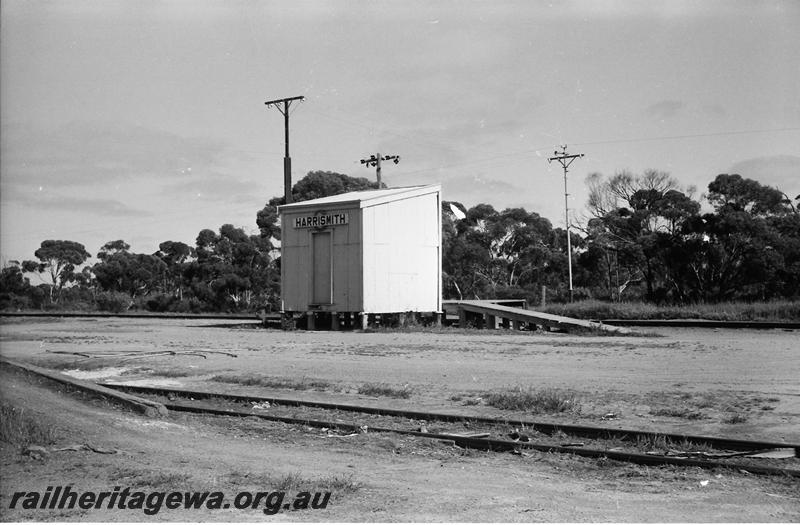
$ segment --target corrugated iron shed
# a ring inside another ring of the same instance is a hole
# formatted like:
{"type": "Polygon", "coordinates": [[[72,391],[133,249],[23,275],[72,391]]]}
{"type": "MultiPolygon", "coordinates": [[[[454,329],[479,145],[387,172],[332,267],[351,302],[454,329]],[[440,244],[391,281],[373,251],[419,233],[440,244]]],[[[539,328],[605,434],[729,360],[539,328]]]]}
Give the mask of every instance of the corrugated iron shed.
{"type": "Polygon", "coordinates": [[[282,259],[281,269],[283,311],[288,312],[335,312],[366,313],[441,312],[441,185],[429,185],[354,192],[280,206],[282,237],[281,245],[282,259]]]}

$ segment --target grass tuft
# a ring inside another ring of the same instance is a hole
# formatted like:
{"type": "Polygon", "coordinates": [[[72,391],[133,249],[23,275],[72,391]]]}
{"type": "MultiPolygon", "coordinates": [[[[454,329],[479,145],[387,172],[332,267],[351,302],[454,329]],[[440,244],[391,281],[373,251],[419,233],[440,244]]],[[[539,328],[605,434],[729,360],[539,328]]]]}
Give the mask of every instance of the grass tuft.
{"type": "Polygon", "coordinates": [[[486,404],[505,410],[527,411],[534,413],[554,413],[569,412],[578,413],[582,410],[575,394],[570,392],[552,388],[537,389],[517,387],[503,392],[487,392],[484,397],[486,404]]]}
{"type": "Polygon", "coordinates": [[[729,424],[739,424],[747,422],[748,418],[745,414],[739,413],[733,413],[728,415],[722,419],[722,423],[729,424]]]}
{"type": "Polygon", "coordinates": [[[297,390],[325,390],[333,386],[330,382],[322,380],[317,380],[305,378],[298,379],[281,378],[251,375],[246,376],[230,375],[217,375],[210,378],[211,381],[232,384],[237,384],[245,386],[253,386],[282,389],[297,390]]]}
{"type": "Polygon", "coordinates": [[[707,418],[704,414],[698,411],[694,411],[687,407],[681,407],[677,408],[667,408],[651,409],[649,414],[656,416],[661,416],[679,418],[691,420],[697,420],[707,418]]]}
{"type": "Polygon", "coordinates": [[[411,397],[413,390],[409,385],[405,385],[400,388],[397,388],[387,384],[381,383],[365,383],[359,387],[358,392],[359,394],[378,397],[389,397],[407,399],[411,397]]]}
{"type": "Polygon", "coordinates": [[[274,490],[283,491],[287,491],[302,487],[303,486],[307,486],[311,484],[309,480],[305,479],[299,472],[294,472],[277,477],[272,479],[271,488],[274,490]]]}
{"type": "Polygon", "coordinates": [[[338,474],[331,475],[321,479],[315,483],[317,487],[330,490],[338,495],[356,492],[364,485],[362,483],[355,481],[352,473],[338,475],[338,474]]]}
{"type": "Polygon", "coordinates": [[[165,488],[172,489],[184,486],[190,481],[190,475],[183,473],[166,473],[161,472],[157,473],[152,473],[149,475],[138,479],[137,482],[144,485],[156,488],[165,488]]]}
{"type": "Polygon", "coordinates": [[[25,411],[25,409],[16,407],[4,402],[0,406],[0,441],[12,444],[27,445],[35,444],[40,445],[51,444],[55,442],[57,435],[53,428],[47,425],[42,424],[31,414],[25,411]]]}
{"type": "Polygon", "coordinates": [[[664,436],[652,434],[645,434],[637,437],[636,447],[640,450],[647,452],[657,452],[665,454],[672,448],[672,442],[664,436]]]}
{"type": "Polygon", "coordinates": [[[636,442],[636,448],[644,452],[657,452],[661,454],[678,451],[683,452],[713,452],[714,448],[706,444],[698,444],[685,439],[678,442],[672,440],[662,435],[647,434],[642,436],[638,436],[636,442]]]}
{"type": "Polygon", "coordinates": [[[149,375],[160,377],[172,378],[185,377],[192,375],[191,371],[184,370],[172,368],[173,369],[152,370],[149,375]]]}
{"type": "Polygon", "coordinates": [[[641,302],[626,302],[618,303],[595,300],[586,300],[565,304],[553,304],[544,309],[544,312],[583,319],[699,319],[725,321],[800,321],[800,301],[740,302],[705,303],[675,306],[662,306],[641,302]]]}
{"type": "Polygon", "coordinates": [[[114,482],[123,482],[134,487],[147,487],[169,489],[175,490],[182,487],[186,487],[191,480],[189,474],[173,472],[154,472],[150,470],[126,467],[128,468],[118,468],[113,475],[114,482]]]}
{"type": "Polygon", "coordinates": [[[333,474],[320,479],[312,479],[304,477],[299,471],[280,475],[265,473],[243,473],[235,470],[227,476],[228,480],[236,486],[256,486],[266,489],[285,492],[298,490],[313,491],[325,490],[334,492],[337,496],[358,491],[364,485],[359,482],[355,481],[352,473],[342,474],[333,474]]]}
{"type": "Polygon", "coordinates": [[[118,366],[120,366],[118,362],[108,358],[85,358],[77,360],[65,361],[51,359],[39,359],[34,361],[34,365],[59,371],[70,370],[91,371],[118,366]]]}

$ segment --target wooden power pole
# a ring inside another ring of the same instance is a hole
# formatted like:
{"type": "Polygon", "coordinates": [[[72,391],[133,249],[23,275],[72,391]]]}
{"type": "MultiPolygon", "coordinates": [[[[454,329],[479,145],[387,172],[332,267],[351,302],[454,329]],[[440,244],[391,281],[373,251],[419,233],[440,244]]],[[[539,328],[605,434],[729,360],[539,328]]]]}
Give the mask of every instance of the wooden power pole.
{"type": "Polygon", "coordinates": [[[285,146],[284,169],[284,184],[285,204],[293,203],[291,191],[292,186],[291,175],[291,158],[289,152],[289,109],[293,101],[300,101],[304,100],[304,96],[297,96],[282,99],[278,99],[265,102],[268,107],[274,106],[284,116],[285,132],[285,146]]]}
{"type": "Polygon", "coordinates": [[[574,297],[571,251],[570,226],[568,202],[567,179],[568,168],[575,159],[583,157],[585,154],[567,154],[566,150],[567,146],[562,144],[562,152],[556,150],[553,157],[548,158],[548,164],[554,160],[558,162],[562,165],[564,176],[565,209],[567,244],[569,281],[569,288],[570,302],[572,302],[574,297]]]}

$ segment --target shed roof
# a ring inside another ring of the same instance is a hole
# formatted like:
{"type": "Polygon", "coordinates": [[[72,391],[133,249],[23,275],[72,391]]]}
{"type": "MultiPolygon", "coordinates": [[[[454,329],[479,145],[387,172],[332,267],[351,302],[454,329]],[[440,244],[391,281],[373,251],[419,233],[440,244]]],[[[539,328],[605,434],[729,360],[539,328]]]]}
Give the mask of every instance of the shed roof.
{"type": "Polygon", "coordinates": [[[322,206],[337,205],[356,205],[360,208],[368,207],[441,191],[441,185],[436,185],[415,186],[352,192],[279,206],[279,212],[322,206]]]}

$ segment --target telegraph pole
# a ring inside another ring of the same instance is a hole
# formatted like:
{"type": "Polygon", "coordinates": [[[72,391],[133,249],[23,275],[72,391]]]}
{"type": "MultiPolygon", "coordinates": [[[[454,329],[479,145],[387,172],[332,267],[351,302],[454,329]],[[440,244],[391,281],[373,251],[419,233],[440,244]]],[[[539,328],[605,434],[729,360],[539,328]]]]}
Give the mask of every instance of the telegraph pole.
{"type": "Polygon", "coordinates": [[[278,99],[265,102],[268,108],[274,106],[284,116],[285,126],[285,146],[284,169],[284,182],[285,204],[293,203],[291,191],[292,184],[291,179],[291,159],[289,153],[289,109],[293,101],[300,101],[304,100],[304,96],[297,96],[282,99],[278,99]]]}
{"type": "Polygon", "coordinates": [[[398,155],[388,156],[383,156],[379,153],[371,156],[369,159],[361,159],[359,163],[369,166],[376,166],[376,174],[377,178],[378,188],[381,188],[382,183],[381,172],[381,161],[386,160],[392,160],[395,164],[399,164],[400,158],[398,155]]]}
{"type": "Polygon", "coordinates": [[[569,286],[570,302],[573,302],[573,283],[572,268],[571,251],[570,224],[568,208],[567,177],[568,168],[575,159],[583,157],[585,154],[567,154],[567,145],[561,145],[562,151],[554,151],[554,157],[547,158],[549,164],[554,160],[561,164],[564,172],[565,211],[566,225],[568,262],[569,274],[569,286]]]}

